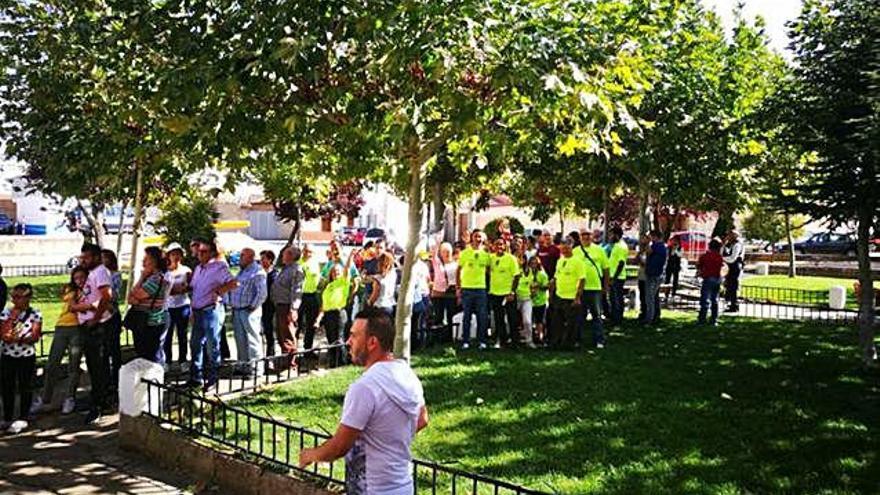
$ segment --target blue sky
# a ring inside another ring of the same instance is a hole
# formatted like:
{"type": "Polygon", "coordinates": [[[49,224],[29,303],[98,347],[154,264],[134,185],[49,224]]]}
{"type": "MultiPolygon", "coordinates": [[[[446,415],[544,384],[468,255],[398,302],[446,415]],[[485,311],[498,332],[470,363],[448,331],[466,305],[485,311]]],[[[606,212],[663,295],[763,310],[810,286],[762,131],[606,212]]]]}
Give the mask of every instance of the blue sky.
{"type": "MultiPolygon", "coordinates": [[[[786,32],[785,24],[789,21],[794,20],[801,11],[802,0],[744,0],[745,7],[744,12],[746,17],[751,19],[759,15],[763,17],[766,23],[767,32],[771,39],[772,46],[781,53],[785,53],[789,42],[786,32]]],[[[714,9],[720,16],[726,27],[730,29],[733,24],[733,12],[738,0],[702,0],[705,5],[714,9]]]]}

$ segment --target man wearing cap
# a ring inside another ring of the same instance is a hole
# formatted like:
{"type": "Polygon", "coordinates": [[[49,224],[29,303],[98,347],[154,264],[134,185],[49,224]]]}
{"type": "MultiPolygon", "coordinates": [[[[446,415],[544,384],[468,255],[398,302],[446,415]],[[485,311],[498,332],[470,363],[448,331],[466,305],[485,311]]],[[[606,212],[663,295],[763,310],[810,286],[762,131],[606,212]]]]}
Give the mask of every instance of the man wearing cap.
{"type": "Polygon", "coordinates": [[[166,319],[167,328],[164,349],[167,362],[172,363],[172,338],[176,334],[178,342],[178,349],[177,362],[181,364],[187,362],[188,326],[191,313],[191,303],[189,294],[192,271],[189,267],[183,264],[184,250],[180,244],[173,242],[167,246],[168,269],[166,273],[166,285],[168,292],[165,302],[168,315],[166,319]]]}
{"type": "Polygon", "coordinates": [[[725,298],[727,302],[727,307],[724,312],[738,312],[738,297],[739,279],[742,272],[744,261],[744,244],[740,238],[738,231],[731,229],[726,238],[727,242],[723,254],[723,258],[728,268],[727,274],[725,278],[725,298]]]}
{"type": "Polygon", "coordinates": [[[555,278],[550,283],[552,316],[549,340],[550,347],[567,349],[572,347],[576,330],[578,314],[581,310],[581,302],[587,268],[583,260],[573,257],[574,240],[567,236],[562,242],[561,257],[556,266],[555,278]]]}

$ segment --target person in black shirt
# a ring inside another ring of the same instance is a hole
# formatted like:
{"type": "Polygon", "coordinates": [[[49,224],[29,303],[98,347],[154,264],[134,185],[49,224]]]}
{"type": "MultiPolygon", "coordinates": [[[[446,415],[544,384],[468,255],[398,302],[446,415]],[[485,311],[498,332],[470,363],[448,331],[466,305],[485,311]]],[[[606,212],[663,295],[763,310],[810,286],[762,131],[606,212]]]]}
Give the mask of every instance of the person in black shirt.
{"type": "Polygon", "coordinates": [[[7,284],[3,278],[2,279],[2,275],[3,269],[2,264],[0,264],[0,308],[5,308],[8,301],[8,288],[7,284]]]}
{"type": "Polygon", "coordinates": [[[271,295],[272,287],[278,272],[275,263],[276,256],[273,251],[268,250],[260,251],[260,262],[267,275],[267,297],[262,306],[262,315],[261,320],[263,333],[266,343],[266,356],[275,356],[275,331],[274,327],[275,319],[275,306],[271,295]]]}

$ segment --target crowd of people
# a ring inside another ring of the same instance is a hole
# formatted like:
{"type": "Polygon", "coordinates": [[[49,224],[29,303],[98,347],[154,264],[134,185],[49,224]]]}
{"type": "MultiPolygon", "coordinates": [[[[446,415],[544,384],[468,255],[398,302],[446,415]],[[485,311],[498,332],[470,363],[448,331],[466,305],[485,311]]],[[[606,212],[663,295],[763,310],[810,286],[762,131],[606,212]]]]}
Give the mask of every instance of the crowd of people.
{"type": "MultiPolygon", "coordinates": [[[[296,352],[301,338],[305,350],[313,348],[320,329],[329,345],[347,342],[355,314],[370,307],[394,321],[402,261],[379,239],[344,256],[338,244],[332,242],[320,262],[310,245],[284,247],[280,253],[243,248],[235,273],[215,240],[193,239],[187,252],[179,243],[144,249],[140,274],[123,302],[123,281],[114,252],[87,243],[82,247],[80,261],[58,296],[62,304],[45,369],[44,388],[31,400],[36,361],[35,344],[41,339],[42,315],[31,303],[33,288],[27,283],[12,287],[12,305],[0,314],[3,428],[15,434],[28,426],[28,420],[52,405],[63,356],[68,354],[68,383],[60,409],[64,415],[74,412],[82,357],[91,382],[91,399],[86,421],[93,422],[113,404],[121,363],[120,337],[124,327],[132,331],[135,356],[188,375],[187,386],[209,388],[218,380],[218,367],[232,356],[224,329],[229,315],[236,348],[235,373],[244,377],[297,365],[296,352]],[[19,414],[13,414],[17,395],[19,414]]],[[[412,271],[413,307],[411,325],[415,349],[429,345],[433,339],[458,342],[462,349],[515,346],[569,349],[586,345],[587,322],[591,345],[600,349],[606,345],[605,327],[623,323],[629,250],[620,227],[610,227],[607,241],[587,228],[564,236],[544,231],[537,236],[512,235],[503,223],[492,241],[478,228],[456,243],[439,242],[428,252],[420,252],[412,271]]],[[[679,245],[668,246],[658,231],[640,239],[635,258],[639,268],[640,322],[649,326],[660,320],[659,291],[664,280],[677,290],[682,253],[679,245]]],[[[696,264],[702,281],[699,321],[716,325],[723,266],[727,265],[728,310],[736,310],[736,286],[742,267],[742,244],[734,231],[724,243],[715,238],[696,264]]],[[[343,360],[350,356],[334,347],[330,359],[343,360]]]]}

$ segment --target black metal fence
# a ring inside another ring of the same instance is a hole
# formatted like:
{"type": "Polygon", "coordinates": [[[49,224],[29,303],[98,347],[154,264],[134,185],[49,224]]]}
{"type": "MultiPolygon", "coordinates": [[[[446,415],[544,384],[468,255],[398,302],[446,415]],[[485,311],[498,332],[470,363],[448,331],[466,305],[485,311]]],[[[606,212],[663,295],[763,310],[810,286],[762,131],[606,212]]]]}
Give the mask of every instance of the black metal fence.
{"type": "MultiPolygon", "coordinates": [[[[145,380],[149,408],[145,413],[159,422],[172,425],[192,435],[196,435],[234,450],[243,456],[270,463],[303,476],[336,488],[343,488],[345,483],[345,465],[343,460],[312,465],[304,470],[298,466],[299,453],[304,449],[316,447],[331,436],[326,432],[317,432],[225,403],[217,396],[206,396],[178,386],[145,380]]],[[[413,460],[412,467],[416,493],[488,494],[509,495],[545,495],[546,493],[429,461],[413,460]]]]}
{"type": "MultiPolygon", "coordinates": [[[[737,301],[738,309],[734,315],[754,318],[793,321],[827,321],[837,323],[855,323],[858,318],[858,310],[853,307],[850,300],[844,309],[832,309],[829,304],[829,292],[824,290],[816,290],[751,286],[739,286],[737,301]]],[[[677,291],[673,292],[670,287],[664,286],[661,291],[661,304],[670,309],[679,310],[700,311],[700,279],[690,279],[682,281],[677,291]]],[[[722,312],[729,307],[724,286],[719,297],[719,310],[722,312]]]]}
{"type": "MultiPolygon", "coordinates": [[[[262,387],[285,382],[310,373],[320,368],[335,368],[345,364],[346,344],[339,343],[314,348],[293,353],[266,357],[246,362],[227,362],[217,367],[218,380],[211,384],[211,392],[219,396],[254,391],[262,387]]],[[[189,373],[165,373],[165,384],[178,384],[189,379],[189,373]]]]}

